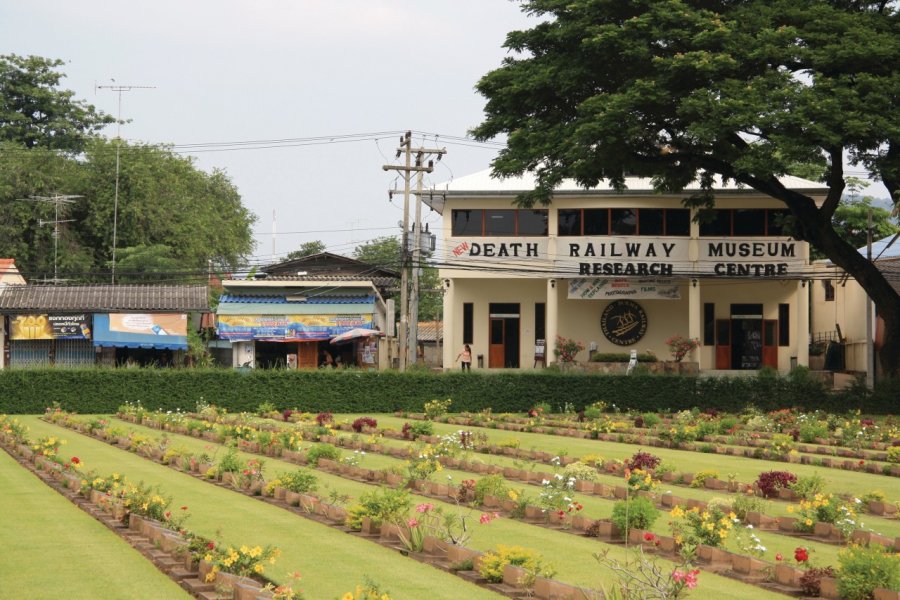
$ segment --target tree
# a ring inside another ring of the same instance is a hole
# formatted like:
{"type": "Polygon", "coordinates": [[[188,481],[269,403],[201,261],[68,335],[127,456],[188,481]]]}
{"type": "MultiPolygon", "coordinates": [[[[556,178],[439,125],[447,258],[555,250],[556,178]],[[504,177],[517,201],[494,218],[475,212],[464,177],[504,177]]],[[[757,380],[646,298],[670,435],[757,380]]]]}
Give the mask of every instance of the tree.
{"type": "Polygon", "coordinates": [[[697,207],[713,206],[713,175],[741,183],[783,202],[791,210],[794,237],[807,241],[856,279],[874,301],[887,329],[880,357],[887,373],[900,375],[900,297],[884,276],[836,232],[832,220],[845,188],[844,158],[871,171],[885,184],[895,204],[900,198],[900,114],[896,109],[900,93],[900,25],[896,2],[825,0],[673,0],[654,2],[634,0],[525,0],[522,10],[543,20],[529,30],[509,32],[504,46],[516,53],[479,81],[476,89],[487,98],[484,121],[472,132],[481,141],[506,133],[508,142],[491,165],[497,177],[534,172],[537,188],[518,199],[523,206],[549,202],[554,188],[566,177],[590,188],[605,180],[622,190],[625,172],[653,178],[660,191],[681,192],[690,181],[700,180],[702,191],[686,200],[697,207]],[[786,188],[778,179],[798,164],[822,164],[828,191],[820,208],[812,198],[786,188]]]}
{"type": "Polygon", "coordinates": [[[34,56],[25,57],[10,54],[0,56],[0,140],[17,142],[28,148],[40,147],[77,153],[83,149],[86,141],[106,125],[116,121],[113,117],[96,110],[94,106],[73,98],[75,92],[57,89],[63,75],[55,70],[64,64],[62,60],[55,60],[34,56]]]}
{"type": "Polygon", "coordinates": [[[325,244],[320,240],[315,240],[313,241],[305,242],[300,245],[298,249],[289,253],[285,260],[293,260],[324,252],[326,248],[325,244]]]}

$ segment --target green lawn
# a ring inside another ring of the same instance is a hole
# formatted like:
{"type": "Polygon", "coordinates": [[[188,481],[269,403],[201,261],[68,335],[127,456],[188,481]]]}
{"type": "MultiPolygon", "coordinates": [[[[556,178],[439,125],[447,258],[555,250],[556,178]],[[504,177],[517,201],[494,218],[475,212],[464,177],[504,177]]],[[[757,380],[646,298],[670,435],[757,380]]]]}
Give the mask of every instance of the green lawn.
{"type": "MultiPolygon", "coordinates": [[[[286,530],[308,525],[305,520],[259,502],[196,480],[96,441],[33,420],[28,422],[39,436],[52,431],[69,439],[72,445],[84,446],[89,467],[105,470],[117,469],[133,478],[141,477],[149,481],[160,482],[164,490],[175,495],[175,504],[189,504],[193,516],[189,523],[192,528],[208,535],[219,525],[226,540],[242,543],[274,543],[284,550],[280,568],[273,572],[277,579],[296,569],[304,573],[307,589],[337,569],[337,580],[344,585],[351,581],[361,581],[361,575],[354,579],[336,565],[352,561],[353,550],[324,560],[323,546],[332,547],[340,542],[326,541],[333,532],[325,528],[315,536],[315,561],[303,563],[302,556],[310,551],[310,539],[297,543],[294,536],[284,534],[286,530]],[[219,499],[212,504],[214,515],[210,515],[210,496],[219,499]],[[197,486],[208,488],[200,491],[197,486]]],[[[498,543],[517,544],[536,549],[556,565],[559,580],[594,587],[609,580],[609,574],[592,559],[592,553],[608,547],[596,540],[553,531],[502,518],[484,527],[476,526],[470,547],[487,550],[498,543]]],[[[403,567],[370,568],[360,571],[357,563],[350,572],[376,574],[376,578],[399,597],[420,597],[439,598],[446,588],[448,597],[453,597],[462,583],[442,584],[445,574],[420,566],[389,552],[403,567]],[[412,579],[423,580],[424,588],[413,586],[412,579]],[[424,597],[416,594],[424,589],[431,589],[424,597]],[[406,574],[408,570],[416,571],[416,577],[406,574]]],[[[708,594],[726,594],[732,598],[764,598],[770,596],[769,592],[705,573],[701,578],[701,589],[708,594]]],[[[319,472],[319,479],[326,488],[356,496],[373,488],[363,484],[319,472]]],[[[173,444],[185,445],[192,452],[201,452],[211,444],[194,438],[169,434],[173,444]]],[[[339,540],[349,540],[367,545],[362,554],[369,565],[373,559],[372,554],[383,549],[342,534],[336,534],[339,540]]],[[[266,471],[270,476],[297,466],[270,458],[266,471]]],[[[157,431],[128,424],[129,428],[159,435],[157,431]]],[[[612,555],[625,557],[621,548],[613,546],[612,555]]],[[[478,597],[468,593],[464,597],[478,597]]]]}
{"type": "Polygon", "coordinates": [[[186,598],[190,597],[137,551],[100,523],[47,486],[35,476],[19,465],[4,451],[0,450],[0,508],[4,525],[0,530],[0,598],[40,598],[149,600],[186,598]]]}

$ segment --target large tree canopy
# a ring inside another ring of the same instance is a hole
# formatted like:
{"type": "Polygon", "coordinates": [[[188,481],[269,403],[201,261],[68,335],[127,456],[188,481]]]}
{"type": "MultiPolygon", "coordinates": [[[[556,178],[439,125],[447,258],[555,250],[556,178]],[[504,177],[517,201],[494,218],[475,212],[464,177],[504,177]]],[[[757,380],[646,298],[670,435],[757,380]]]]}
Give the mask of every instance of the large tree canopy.
{"type": "Polygon", "coordinates": [[[900,23],[896,2],[856,0],[526,0],[522,9],[542,20],[531,29],[509,33],[505,46],[516,53],[479,81],[477,88],[487,99],[485,121],[473,130],[479,140],[507,134],[507,144],[492,164],[496,176],[536,173],[537,189],[519,199],[523,205],[549,201],[556,186],[566,177],[590,187],[605,179],[621,188],[625,172],[652,177],[661,191],[680,192],[690,181],[699,180],[706,191],[692,200],[709,207],[713,175],[737,181],[786,203],[794,218],[794,236],[807,241],[856,278],[874,300],[888,330],[881,355],[884,367],[893,374],[900,372],[900,298],[881,273],[839,236],[831,223],[845,187],[844,161],[865,167],[882,180],[896,203],[900,198],[900,73],[900,23]],[[798,164],[821,164],[829,194],[820,208],[813,199],[785,188],[777,179],[798,164]]]}
{"type": "Polygon", "coordinates": [[[93,106],[72,98],[75,92],[57,89],[63,75],[55,70],[64,62],[35,56],[24,57],[12,54],[0,56],[0,140],[17,142],[29,148],[39,147],[74,152],[81,151],[87,139],[108,124],[114,122],[114,118],[96,110],[93,106]]]}

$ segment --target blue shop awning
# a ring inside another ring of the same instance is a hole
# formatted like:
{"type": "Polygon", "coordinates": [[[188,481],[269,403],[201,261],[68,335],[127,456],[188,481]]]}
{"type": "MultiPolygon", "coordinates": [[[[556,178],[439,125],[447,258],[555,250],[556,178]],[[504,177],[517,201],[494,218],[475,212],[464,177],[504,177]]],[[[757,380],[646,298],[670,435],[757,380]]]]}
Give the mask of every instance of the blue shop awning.
{"type": "Polygon", "coordinates": [[[172,350],[187,350],[188,346],[186,333],[187,321],[187,314],[154,313],[144,314],[94,314],[94,326],[93,339],[94,346],[172,350]]]}

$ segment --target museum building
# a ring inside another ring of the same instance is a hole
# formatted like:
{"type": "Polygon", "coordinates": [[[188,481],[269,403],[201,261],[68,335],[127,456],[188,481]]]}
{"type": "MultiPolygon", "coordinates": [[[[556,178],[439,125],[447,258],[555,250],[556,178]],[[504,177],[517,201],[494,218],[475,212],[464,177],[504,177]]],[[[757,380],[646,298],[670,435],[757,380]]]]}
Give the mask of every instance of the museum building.
{"type": "MultiPolygon", "coordinates": [[[[702,371],[756,370],[768,366],[783,372],[808,362],[809,324],[809,245],[781,234],[781,219],[788,213],[782,203],[749,188],[717,182],[713,219],[695,223],[693,209],[683,207],[682,198],[700,189],[696,183],[681,194],[656,194],[649,179],[628,176],[624,193],[602,186],[585,190],[572,181],[563,182],[547,207],[516,208],[515,196],[535,188],[531,176],[498,180],[485,171],[453,181],[421,199],[443,216],[443,250],[438,259],[444,290],[445,339],[444,366],[450,369],[464,344],[472,346],[473,368],[535,368],[555,362],[554,343],[558,335],[581,342],[588,349],[576,358],[585,362],[589,351],[604,353],[652,352],[661,360],[671,359],[666,340],[676,335],[698,339],[702,344],[684,360],[697,362],[702,371]]],[[[783,177],[782,184],[822,202],[828,189],[824,185],[793,177],[783,177]]]]}

